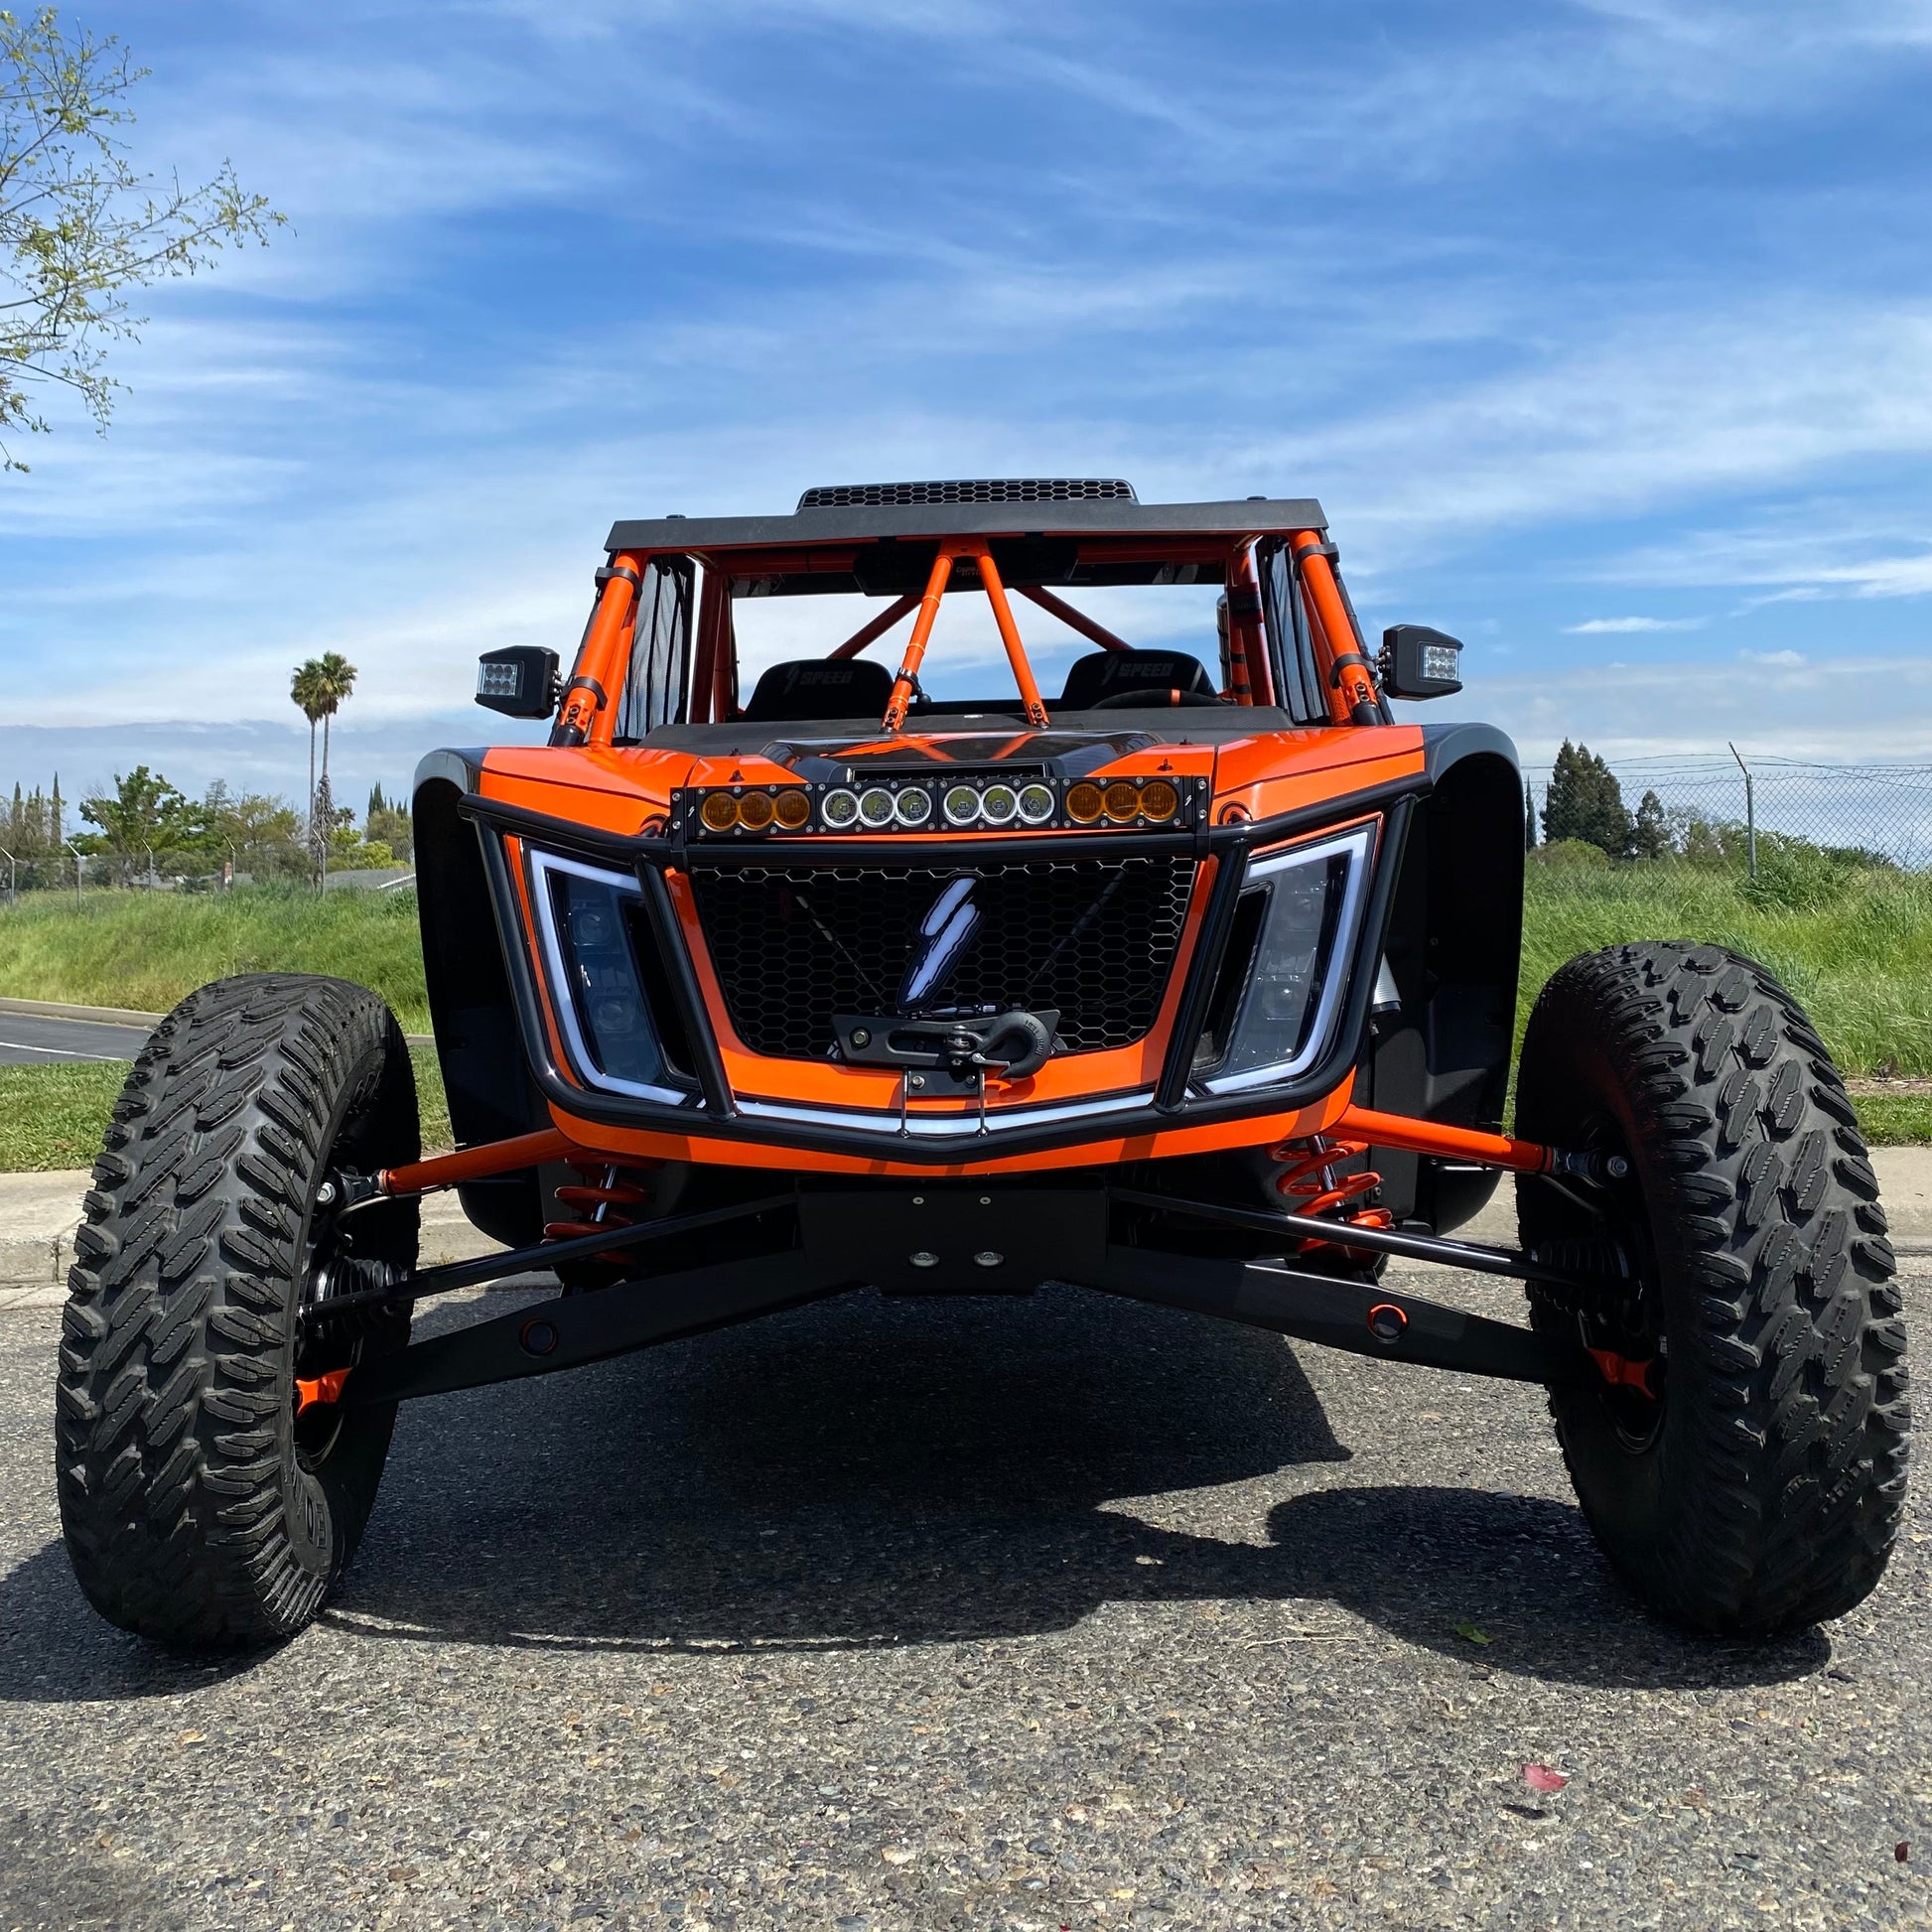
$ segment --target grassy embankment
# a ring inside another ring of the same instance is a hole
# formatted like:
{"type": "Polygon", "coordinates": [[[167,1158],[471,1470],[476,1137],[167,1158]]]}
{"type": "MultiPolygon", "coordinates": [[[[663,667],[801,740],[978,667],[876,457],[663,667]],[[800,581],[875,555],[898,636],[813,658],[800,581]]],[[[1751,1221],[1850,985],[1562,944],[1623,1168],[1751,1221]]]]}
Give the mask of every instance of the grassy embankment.
{"type": "MultiPolygon", "coordinates": [[[[1744,888],[1729,876],[1661,865],[1563,871],[1537,866],[1529,874],[1519,1028],[1547,975],[1572,955],[1635,937],[1695,937],[1728,945],[1770,965],[1805,1005],[1847,1074],[1932,1076],[1932,878],[1861,872],[1793,895],[1796,904],[1744,888]]],[[[345,893],[319,900],[301,892],[264,889],[205,899],[103,892],[78,907],[55,895],[0,913],[0,994],[159,1011],[209,979],[246,970],[285,969],[331,973],[371,986],[391,1003],[407,1032],[429,1030],[412,895],[345,893]]],[[[124,1069],[110,1064],[0,1068],[0,1171],[85,1166],[91,1159],[124,1069]]],[[[1858,1093],[1865,1134],[1875,1142],[1932,1142],[1932,1095],[1858,1093]]],[[[447,1117],[433,1053],[416,1049],[428,1144],[447,1141],[447,1117]]]]}

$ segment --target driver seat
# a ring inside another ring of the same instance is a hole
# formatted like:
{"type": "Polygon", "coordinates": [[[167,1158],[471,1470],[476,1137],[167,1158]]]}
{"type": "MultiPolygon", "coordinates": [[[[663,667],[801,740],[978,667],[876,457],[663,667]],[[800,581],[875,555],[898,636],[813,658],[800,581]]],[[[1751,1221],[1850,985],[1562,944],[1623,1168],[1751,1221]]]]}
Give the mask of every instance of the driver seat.
{"type": "Polygon", "coordinates": [[[1183,651],[1155,649],[1132,649],[1124,651],[1100,650],[1078,658],[1069,668],[1058,707],[1075,711],[1089,709],[1102,700],[1145,691],[1150,709],[1168,705],[1170,690],[1213,698],[1217,692],[1200,660],[1183,651]]]}

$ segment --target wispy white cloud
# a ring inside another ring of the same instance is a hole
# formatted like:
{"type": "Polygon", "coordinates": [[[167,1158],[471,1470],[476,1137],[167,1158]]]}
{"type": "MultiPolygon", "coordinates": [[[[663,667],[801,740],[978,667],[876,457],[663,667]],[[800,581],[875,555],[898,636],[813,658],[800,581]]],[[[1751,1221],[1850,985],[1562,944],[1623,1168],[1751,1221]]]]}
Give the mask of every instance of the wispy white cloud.
{"type": "Polygon", "coordinates": [[[1565,634],[1577,635],[1628,634],[1695,629],[1701,627],[1706,621],[1700,618],[1669,620],[1638,616],[1590,620],[1564,627],[1565,634]]]}

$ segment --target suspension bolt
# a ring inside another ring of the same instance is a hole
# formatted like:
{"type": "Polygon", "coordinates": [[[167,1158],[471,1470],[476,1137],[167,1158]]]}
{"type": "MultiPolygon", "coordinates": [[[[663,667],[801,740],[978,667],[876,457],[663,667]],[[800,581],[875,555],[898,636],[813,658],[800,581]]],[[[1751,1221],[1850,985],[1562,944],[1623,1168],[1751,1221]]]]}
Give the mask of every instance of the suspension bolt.
{"type": "Polygon", "coordinates": [[[335,1182],[330,1179],[324,1179],[317,1189],[315,1197],[316,1204],[320,1206],[331,1206],[338,1198],[338,1190],[335,1182]]]}
{"type": "Polygon", "coordinates": [[[1613,1179],[1621,1179],[1627,1177],[1630,1168],[1628,1160],[1621,1155],[1611,1154],[1604,1160],[1604,1170],[1607,1176],[1613,1179]]]}

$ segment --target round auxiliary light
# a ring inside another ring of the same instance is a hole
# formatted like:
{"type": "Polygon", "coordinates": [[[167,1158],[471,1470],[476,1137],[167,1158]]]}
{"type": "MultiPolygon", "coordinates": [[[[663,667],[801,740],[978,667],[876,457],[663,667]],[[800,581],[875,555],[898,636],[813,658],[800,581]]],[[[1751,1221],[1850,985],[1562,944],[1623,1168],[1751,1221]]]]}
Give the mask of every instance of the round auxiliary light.
{"type": "Polygon", "coordinates": [[[779,792],[775,806],[775,819],[780,828],[789,831],[799,830],[807,824],[810,816],[810,796],[803,790],[792,789],[779,792]]]}
{"type": "Polygon", "coordinates": [[[859,812],[859,802],[855,793],[848,789],[840,788],[825,793],[820,803],[821,820],[826,826],[835,829],[844,829],[856,822],[859,812]]]}
{"type": "Polygon", "coordinates": [[[740,814],[739,801],[728,792],[714,791],[706,796],[700,808],[700,820],[705,829],[714,832],[728,831],[738,823],[740,814]]]}
{"type": "Polygon", "coordinates": [[[1054,798],[1050,787],[1040,783],[1032,783],[1021,788],[1018,799],[1019,817],[1029,825],[1037,826],[1048,821],[1053,816],[1054,798]]]}
{"type": "Polygon", "coordinates": [[[1140,800],[1142,813],[1149,819],[1156,822],[1164,822],[1173,817],[1178,810],[1179,798],[1176,788],[1165,780],[1156,779],[1142,786],[1140,800]]]}
{"type": "Polygon", "coordinates": [[[859,796],[859,816],[866,827],[880,829],[890,824],[895,817],[896,803],[893,791],[883,786],[873,786],[859,796]]]}
{"type": "Polygon", "coordinates": [[[988,824],[1003,825],[1012,821],[1017,814],[1019,801],[1014,788],[1009,785],[996,783],[985,788],[980,799],[982,815],[988,824]]]}
{"type": "Polygon", "coordinates": [[[1103,796],[1100,787],[1090,782],[1083,781],[1072,786],[1065,795],[1064,807],[1068,818],[1077,824],[1088,825],[1098,820],[1104,808],[1103,796]]]}
{"type": "Polygon", "coordinates": [[[931,794],[921,786],[914,785],[901,788],[897,795],[895,810],[898,823],[909,828],[921,827],[931,818],[933,809],[931,794]]]}
{"type": "Polygon", "coordinates": [[[1132,820],[1140,812],[1140,793],[1135,785],[1123,780],[1109,784],[1105,789],[1103,803],[1106,816],[1113,822],[1124,823],[1132,820]]]}
{"type": "Polygon", "coordinates": [[[979,792],[971,785],[957,784],[947,789],[942,800],[942,813],[948,823],[955,826],[965,826],[974,822],[980,815],[981,801],[979,792]]]}
{"type": "Polygon", "coordinates": [[[748,831],[758,832],[766,829],[772,822],[774,815],[774,803],[770,792],[751,791],[742,795],[738,804],[738,823],[748,831]]]}

